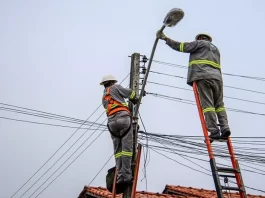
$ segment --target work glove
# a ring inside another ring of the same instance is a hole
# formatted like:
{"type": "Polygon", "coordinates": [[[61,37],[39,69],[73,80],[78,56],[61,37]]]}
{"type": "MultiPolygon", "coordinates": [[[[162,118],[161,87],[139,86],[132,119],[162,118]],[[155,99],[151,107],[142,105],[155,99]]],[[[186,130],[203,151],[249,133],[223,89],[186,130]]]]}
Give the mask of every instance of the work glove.
{"type": "Polygon", "coordinates": [[[139,98],[135,98],[130,101],[135,105],[139,102],[139,98]]]}
{"type": "Polygon", "coordinates": [[[168,39],[167,38],[164,33],[160,30],[158,30],[156,34],[157,38],[164,40],[168,39]]]}

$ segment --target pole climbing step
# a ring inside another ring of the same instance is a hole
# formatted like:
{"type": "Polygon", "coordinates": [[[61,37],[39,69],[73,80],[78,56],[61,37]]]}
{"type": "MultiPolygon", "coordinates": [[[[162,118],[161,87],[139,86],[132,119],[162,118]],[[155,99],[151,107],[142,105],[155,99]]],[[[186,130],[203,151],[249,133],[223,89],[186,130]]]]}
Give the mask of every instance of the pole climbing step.
{"type": "MultiPolygon", "coordinates": [[[[133,182],[131,194],[131,198],[135,198],[136,192],[137,183],[138,179],[138,175],[139,171],[140,163],[141,156],[142,146],[141,144],[138,144],[137,152],[136,157],[136,162],[133,174],[133,182]]],[[[112,198],[116,198],[116,191],[117,189],[116,184],[117,174],[117,170],[116,168],[115,173],[113,185],[112,192],[112,198]]]]}
{"type": "MultiPolygon", "coordinates": [[[[232,143],[229,136],[226,140],[227,146],[229,153],[232,165],[232,167],[231,168],[223,167],[217,167],[216,165],[215,158],[213,152],[213,151],[208,134],[208,132],[204,116],[202,109],[198,91],[196,83],[194,81],[193,85],[193,89],[199,114],[203,131],[205,139],[205,142],[207,146],[207,150],[209,155],[211,168],[214,181],[218,198],[224,198],[223,191],[223,190],[227,190],[238,191],[240,195],[240,198],[247,198],[247,197],[242,177],[237,159],[236,159],[232,144],[232,143]],[[224,177],[227,182],[229,180],[226,178],[235,178],[236,180],[237,187],[222,186],[220,181],[220,177],[224,177]],[[223,174],[218,174],[221,173],[223,174]]],[[[219,140],[214,140],[217,141],[219,140]]],[[[219,141],[222,142],[224,141],[219,141]]]]}

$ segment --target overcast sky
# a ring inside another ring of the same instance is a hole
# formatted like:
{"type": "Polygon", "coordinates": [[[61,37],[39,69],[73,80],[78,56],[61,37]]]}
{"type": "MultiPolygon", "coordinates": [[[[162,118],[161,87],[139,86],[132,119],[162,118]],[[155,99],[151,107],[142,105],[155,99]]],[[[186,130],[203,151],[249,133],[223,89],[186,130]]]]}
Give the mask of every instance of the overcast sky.
{"type": "MultiPolygon", "coordinates": [[[[212,35],[214,44],[220,49],[223,72],[244,75],[265,77],[265,72],[263,60],[265,50],[264,27],[265,14],[264,10],[265,2],[261,0],[212,1],[208,0],[195,1],[189,0],[184,1],[168,0],[147,1],[136,0],[132,2],[123,1],[53,0],[40,1],[32,0],[0,0],[0,102],[81,119],[86,119],[101,103],[103,89],[99,84],[103,75],[114,74],[120,82],[130,71],[130,55],[135,52],[150,56],[156,32],[161,27],[164,16],[173,7],[183,8],[186,17],[175,27],[165,29],[165,34],[178,41],[193,41],[197,33],[206,32],[212,35]]],[[[0,173],[1,198],[9,197],[25,183],[73,133],[75,129],[47,126],[0,119],[0,154],[1,158],[0,173]]],[[[196,106],[165,100],[146,95],[139,110],[148,131],[157,133],[187,135],[203,135],[196,106]]],[[[105,132],[49,187],[38,197],[45,198],[63,197],[68,198],[77,197],[84,185],[88,184],[113,152],[112,143],[109,133],[105,132]]],[[[147,168],[148,191],[162,192],[166,184],[214,189],[213,179],[198,172],[193,171],[151,151],[150,162],[147,168]]],[[[228,112],[229,121],[233,136],[264,136],[264,116],[253,115],[233,112],[228,112]]],[[[158,43],[154,59],[182,65],[188,65],[188,54],[179,53],[166,46],[163,40],[158,43]]],[[[224,76],[224,84],[249,89],[264,91],[265,82],[228,76],[224,76]]],[[[147,84],[146,91],[193,100],[193,93],[188,91],[147,84]]],[[[34,183],[85,130],[80,130],[63,148],[15,197],[19,197],[30,185],[34,183]]],[[[225,106],[255,112],[264,113],[264,106],[225,98],[225,106]]],[[[148,80],[190,89],[185,80],[150,73],[148,80]]],[[[265,102],[265,95],[224,88],[224,95],[265,102]]],[[[244,184],[264,190],[264,176],[243,171],[244,184]]],[[[2,111],[0,111],[0,116],[9,118],[68,125],[67,123],[2,111]]],[[[152,70],[186,77],[186,69],[167,67],[163,65],[153,64],[152,70]]],[[[114,157],[108,164],[91,185],[104,187],[106,171],[114,165],[114,157]]],[[[74,150],[69,153],[43,178],[22,197],[29,197],[43,181],[45,181],[74,150]]],[[[146,190],[142,169],[142,161],[137,190],[146,190]]],[[[95,121],[104,110],[102,106],[89,121],[95,121]]],[[[194,166],[176,155],[172,155],[173,159],[188,165],[194,166]]],[[[76,149],[93,131],[88,131],[74,148],[76,149]]],[[[100,132],[96,132],[82,148],[89,144],[100,132]]],[[[199,162],[203,166],[209,169],[209,163],[199,162]]],[[[102,123],[106,117],[104,114],[97,122],[102,123]]],[[[247,193],[262,194],[249,189],[247,193]]],[[[128,86],[128,78],[122,85],[128,86]]],[[[51,181],[50,179],[43,187],[51,181]]]]}

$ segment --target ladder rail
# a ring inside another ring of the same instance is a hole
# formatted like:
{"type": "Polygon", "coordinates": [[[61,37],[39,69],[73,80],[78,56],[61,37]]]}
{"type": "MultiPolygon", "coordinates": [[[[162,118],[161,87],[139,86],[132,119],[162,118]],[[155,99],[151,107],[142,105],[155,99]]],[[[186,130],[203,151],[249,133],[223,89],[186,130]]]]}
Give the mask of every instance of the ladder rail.
{"type": "MultiPolygon", "coordinates": [[[[197,87],[196,82],[193,82],[193,89],[199,114],[204,135],[210,160],[210,163],[212,171],[214,181],[218,197],[219,198],[223,198],[222,187],[220,183],[219,176],[214,157],[212,148],[208,134],[206,123],[201,105],[200,99],[197,87]]],[[[242,176],[240,171],[238,162],[236,159],[232,144],[230,137],[228,137],[227,141],[227,145],[233,169],[236,170],[234,173],[236,180],[239,191],[240,197],[241,198],[247,198],[246,192],[244,186],[242,176]]]]}
{"type": "Polygon", "coordinates": [[[210,159],[213,159],[214,158],[212,149],[209,137],[208,136],[208,131],[206,125],[206,123],[204,117],[203,111],[202,109],[200,100],[198,92],[197,86],[195,82],[193,82],[193,89],[195,97],[198,110],[200,118],[201,123],[203,130],[204,135],[206,142],[208,152],[210,159]]]}
{"type": "Polygon", "coordinates": [[[140,163],[141,156],[142,146],[141,144],[138,144],[138,149],[136,162],[136,166],[134,172],[134,180],[132,190],[131,198],[135,198],[136,192],[137,183],[138,179],[138,175],[139,171],[140,163]]]}
{"type": "MultiPolygon", "coordinates": [[[[139,170],[141,157],[142,146],[143,145],[139,144],[138,145],[137,151],[138,149],[136,156],[136,164],[134,170],[134,176],[132,189],[131,194],[131,198],[135,198],[136,193],[136,189],[137,185],[138,177],[139,170]]],[[[117,175],[117,169],[115,169],[114,182],[113,181],[112,194],[112,198],[116,198],[116,189],[117,183],[116,185],[117,175]]]]}
{"type": "MultiPolygon", "coordinates": [[[[246,192],[244,184],[242,177],[242,176],[240,173],[239,176],[242,192],[243,190],[243,194],[241,194],[241,197],[247,198],[246,192]]],[[[241,173],[239,165],[238,160],[236,160],[236,165],[238,169],[239,172],[241,173]]]]}
{"type": "MultiPolygon", "coordinates": [[[[227,145],[228,147],[229,153],[231,157],[230,158],[232,163],[232,167],[237,170],[238,170],[239,166],[238,167],[238,163],[235,157],[235,155],[232,144],[230,137],[228,137],[227,145]]],[[[241,189],[243,188],[242,182],[242,178],[240,173],[238,172],[240,171],[238,171],[234,173],[236,178],[238,188],[241,189]]],[[[239,194],[240,192],[240,197],[243,198],[245,197],[245,191],[240,191],[239,194]]]]}
{"type": "Polygon", "coordinates": [[[203,111],[201,105],[200,99],[197,87],[196,82],[193,82],[193,89],[195,97],[198,110],[202,127],[206,143],[208,152],[209,155],[211,168],[214,181],[218,198],[223,198],[223,195],[221,186],[218,173],[217,171],[216,164],[212,149],[210,141],[206,124],[204,117],[203,111]]]}
{"type": "Polygon", "coordinates": [[[116,167],[115,172],[114,179],[112,191],[112,198],[116,198],[116,185],[117,173],[117,169],[116,167]]]}

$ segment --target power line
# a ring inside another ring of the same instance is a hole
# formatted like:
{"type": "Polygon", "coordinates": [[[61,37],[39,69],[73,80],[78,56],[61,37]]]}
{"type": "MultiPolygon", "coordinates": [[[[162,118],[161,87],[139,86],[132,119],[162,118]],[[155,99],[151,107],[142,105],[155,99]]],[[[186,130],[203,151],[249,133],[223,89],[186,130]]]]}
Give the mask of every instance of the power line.
{"type": "MultiPolygon", "coordinates": [[[[11,197],[12,198],[31,180],[47,163],[52,159],[65,144],[72,138],[83,125],[84,124],[90,119],[101,106],[101,103],[92,113],[79,127],[79,128],[75,130],[73,134],[59,147],[52,155],[38,170],[23,184],[11,197]]],[[[130,74],[130,72],[121,82],[120,84],[126,79],[127,79],[130,74]]]]}
{"type": "MultiPolygon", "coordinates": [[[[203,169],[209,171],[209,170],[192,161],[188,159],[182,155],[180,155],[177,153],[173,151],[172,152],[174,153],[185,159],[190,162],[196,165],[197,166],[198,166],[203,169]]],[[[161,143],[159,140],[155,139],[155,141],[156,141],[167,148],[168,148],[168,147],[161,143]]]]}
{"type": "MultiPolygon", "coordinates": [[[[52,120],[56,120],[70,123],[74,124],[78,124],[85,123],[82,125],[91,126],[91,125],[92,122],[88,121],[86,121],[74,118],[66,119],[65,120],[64,116],[59,117],[55,117],[48,114],[44,114],[32,113],[28,111],[20,110],[11,108],[1,107],[0,106],[0,110],[11,112],[27,115],[32,116],[48,119],[52,120]]],[[[98,123],[93,123],[93,125],[98,125],[98,123]]]]}
{"type": "MultiPolygon", "coordinates": [[[[0,110],[3,110],[18,113],[39,117],[50,119],[58,120],[72,123],[76,123],[78,124],[84,122],[84,120],[79,119],[66,116],[64,116],[56,114],[43,111],[33,109],[22,107],[15,105],[8,104],[4,103],[0,103],[2,105],[7,107],[0,107],[0,110]],[[7,108],[8,106],[10,108],[7,108]]],[[[89,124],[92,122],[85,122],[89,124]]]]}
{"type": "MultiPolygon", "coordinates": [[[[152,135],[162,137],[169,137],[184,138],[204,138],[204,136],[194,136],[178,135],[171,135],[165,134],[153,133],[141,131],[137,132],[140,134],[145,134],[145,133],[149,135],[152,135]]],[[[265,139],[265,136],[234,136],[236,137],[232,137],[232,139],[248,139],[252,138],[257,139],[265,139]]]]}
{"type": "Polygon", "coordinates": [[[159,154],[173,161],[174,161],[179,164],[193,170],[204,174],[206,175],[213,176],[209,174],[202,171],[196,169],[184,164],[177,161],[176,160],[169,157],[151,148],[150,149],[159,154]]]}
{"type": "MultiPolygon", "coordinates": [[[[176,86],[169,85],[156,82],[148,81],[148,83],[153,84],[154,84],[167,87],[173,88],[180,89],[188,91],[193,91],[192,89],[184,88],[176,86]]],[[[241,101],[253,103],[265,105],[265,103],[256,101],[249,100],[238,98],[228,96],[224,96],[224,98],[227,98],[241,101]]]]}
{"type": "MultiPolygon", "coordinates": [[[[227,73],[221,73],[224,75],[236,77],[246,78],[255,80],[264,81],[265,81],[265,78],[263,77],[258,77],[250,76],[242,75],[227,73]]],[[[156,60],[153,60],[153,62],[164,65],[172,67],[182,68],[184,69],[188,69],[188,66],[177,64],[170,63],[156,60]]]]}
{"type": "MultiPolygon", "coordinates": [[[[102,135],[104,131],[103,131],[87,146],[70,164],[64,169],[64,170],[49,183],[39,194],[36,194],[38,195],[34,198],[36,198],[48,188],[59,176],[73,164],[87,149],[102,135]]],[[[58,171],[61,167],[72,155],[56,170],[41,186],[37,189],[37,190],[49,180],[54,174],[54,173],[58,171]]],[[[32,195],[36,192],[37,191],[35,191],[32,195]]]]}
{"type": "MultiPolygon", "coordinates": [[[[226,87],[239,90],[251,92],[261,94],[265,94],[265,92],[262,92],[248,89],[231,86],[225,85],[223,86],[226,87]]],[[[187,79],[187,78],[180,76],[169,74],[155,71],[151,71],[149,72],[154,73],[156,74],[168,76],[177,78],[186,79],[187,79]]]]}
{"type": "MultiPolygon", "coordinates": [[[[69,128],[73,129],[74,128],[78,128],[80,127],[69,126],[65,125],[61,125],[46,123],[40,122],[30,121],[26,120],[16,119],[5,117],[0,117],[0,119],[3,119],[8,120],[21,122],[35,124],[44,125],[58,127],[69,128]]],[[[91,128],[80,128],[81,129],[94,130],[93,128],[89,129],[91,128]]],[[[106,130],[108,130],[107,127],[106,130]]]]}
{"type": "MultiPolygon", "coordinates": [[[[11,198],[15,196],[17,193],[18,192],[34,177],[48,162],[52,159],[65,144],[73,137],[82,126],[83,124],[71,135],[70,136],[52,155],[38,170],[23,184],[11,197],[11,198]]],[[[94,115],[96,111],[100,108],[101,105],[97,107],[95,111],[94,109],[94,111],[86,120],[86,121],[94,115]]]]}
{"type": "MultiPolygon", "coordinates": [[[[174,159],[171,158],[165,155],[160,153],[160,152],[153,150],[155,149],[150,148],[150,149],[159,154],[175,162],[179,164],[179,162],[174,159]]],[[[212,175],[201,171],[199,170],[197,170],[193,168],[186,165],[184,165],[184,166],[189,168],[193,170],[204,174],[212,177],[212,175]]],[[[244,184],[245,188],[247,188],[257,191],[265,193],[265,191],[251,187],[245,185],[244,184]]],[[[230,180],[228,180],[232,183],[236,184],[238,184],[234,182],[230,180]]],[[[181,165],[183,165],[182,163],[181,165]]]]}
{"type": "MultiPolygon", "coordinates": [[[[186,154],[182,156],[185,156],[198,160],[202,161],[207,162],[207,160],[200,159],[195,157],[187,156],[187,153],[190,153],[186,151],[188,150],[181,150],[183,151],[174,149],[164,146],[165,147],[154,146],[156,145],[150,145],[150,147],[154,147],[160,149],[170,150],[171,152],[169,153],[175,153],[176,155],[176,151],[179,151],[184,153],[186,154]]],[[[258,174],[263,175],[265,175],[264,173],[262,173],[246,169],[242,169],[242,170],[258,174]]],[[[265,171],[263,170],[261,170],[250,166],[246,166],[255,170],[257,170],[263,172],[265,171]]],[[[175,145],[175,146],[180,147],[182,147],[182,145],[176,144],[175,145]]],[[[154,138],[155,142],[157,142],[157,138],[154,138]]],[[[178,155],[182,155],[183,154],[177,153],[178,155]]],[[[205,156],[207,156],[207,154],[205,151],[205,156]]],[[[192,144],[188,142],[187,142],[187,144],[192,144]]],[[[223,165],[225,166],[227,165],[221,164],[219,165],[223,165]]],[[[169,141],[164,141],[165,143],[169,141]]],[[[221,151],[219,152],[223,152],[225,151],[221,151]]],[[[202,154],[197,153],[200,155],[202,154]]],[[[183,144],[185,142],[184,140],[183,144]]],[[[205,149],[204,146],[203,148],[205,149]]],[[[231,160],[226,160],[229,161],[231,160]]],[[[142,137],[144,137],[143,135],[142,137]]],[[[152,137],[151,139],[153,139],[152,137]]],[[[168,142],[167,144],[169,144],[168,142]]]]}
{"type": "MultiPolygon", "coordinates": [[[[54,167],[67,152],[82,138],[88,130],[86,130],[67,150],[61,155],[59,159],[57,159],[55,163],[41,175],[38,180],[36,180],[21,196],[21,197],[27,193],[42,177],[54,167]]],[[[94,132],[90,134],[90,135],[83,143],[79,148],[94,134],[97,130],[98,129],[94,130],[94,132]]],[[[95,122],[100,119],[104,112],[97,118],[97,120],[95,122]]],[[[70,156],[71,157],[77,150],[70,156]]],[[[100,127],[99,125],[98,128],[100,127]]]]}
{"type": "MultiPolygon", "coordinates": [[[[187,136],[169,135],[163,135],[152,133],[145,133],[141,131],[138,133],[143,135],[139,137],[144,137],[147,135],[151,137],[153,137],[163,139],[169,142],[169,140],[173,141],[176,142],[174,141],[180,142],[174,146],[180,146],[180,143],[184,143],[190,145],[194,145],[194,146],[203,148],[206,152],[205,147],[203,143],[194,143],[194,136],[187,136]],[[187,139],[192,139],[189,141],[185,140],[187,139]]],[[[244,151],[243,153],[247,155],[248,154],[253,157],[253,155],[258,154],[265,154],[265,153],[251,152],[250,153],[245,150],[246,149],[251,149],[255,151],[259,151],[260,150],[256,147],[249,148],[239,147],[235,146],[236,152],[239,151],[244,151]]],[[[226,148],[221,146],[216,145],[212,145],[215,146],[212,148],[218,148],[218,152],[219,152],[223,153],[224,151],[222,150],[226,148]]],[[[232,142],[237,145],[237,144],[233,139],[235,138],[231,137],[232,142]]],[[[203,142],[203,139],[199,139],[199,141],[203,142]]],[[[257,146],[256,144],[252,144],[254,147],[254,145],[257,146]]],[[[263,138],[264,140],[264,136],[259,138],[263,138]]],[[[189,147],[184,147],[187,148],[189,147]]],[[[251,138],[250,136],[249,138],[251,138]]],[[[252,142],[254,142],[253,140],[252,142]]],[[[240,155],[239,153],[238,155],[240,155]]],[[[260,159],[260,156],[259,157],[260,159]]]]}
{"type": "MultiPolygon", "coordinates": [[[[246,188],[250,189],[264,193],[265,193],[265,191],[263,190],[258,189],[244,185],[246,188]]],[[[228,180],[232,183],[237,184],[237,183],[230,180],[228,180]]]]}
{"type": "MultiPolygon", "coordinates": [[[[179,102],[180,102],[192,105],[197,105],[194,103],[195,102],[190,100],[184,99],[183,99],[175,97],[164,95],[156,93],[146,92],[146,94],[152,95],[156,97],[165,99],[174,101],[179,102]]],[[[261,113],[259,113],[248,111],[242,110],[231,108],[225,108],[229,111],[241,113],[250,114],[256,115],[265,116],[265,114],[261,113]]]]}
{"type": "Polygon", "coordinates": [[[90,182],[88,185],[89,186],[90,186],[92,182],[93,182],[103,169],[108,163],[111,159],[113,156],[113,154],[112,154],[102,167],[97,173],[94,177],[90,182]]]}
{"type": "MultiPolygon", "coordinates": [[[[203,148],[203,153],[197,153],[198,155],[202,155],[208,156],[208,154],[205,149],[204,145],[200,143],[201,144],[194,144],[193,142],[189,141],[180,140],[180,138],[183,139],[187,139],[186,136],[182,136],[179,138],[177,137],[171,140],[173,141],[173,140],[179,143],[174,143],[174,145],[174,146],[183,148],[186,150],[178,150],[166,147],[162,147],[151,145],[149,146],[157,148],[169,150],[173,153],[177,152],[178,155],[182,155],[179,152],[181,152],[185,153],[184,157],[187,153],[191,153],[187,150],[191,149],[194,150],[198,150],[198,149],[188,146],[181,145],[184,143],[188,145],[196,145],[196,147],[200,147],[203,148]]],[[[156,138],[149,137],[151,141],[152,139],[156,142],[157,142],[157,138],[163,139],[165,140],[161,140],[167,144],[171,144],[174,142],[169,141],[172,138],[170,137],[174,137],[175,135],[161,135],[152,133],[148,133],[143,136],[140,136],[138,137],[144,140],[144,138],[146,135],[151,136],[158,137],[156,138]]],[[[237,147],[235,147],[236,155],[238,155],[240,160],[245,160],[240,158],[242,158],[242,156],[249,156],[247,152],[242,151],[242,153],[245,153],[245,155],[240,155],[236,152],[239,151],[237,147]]],[[[219,149],[213,152],[217,153],[225,153],[225,151],[219,147],[214,146],[214,149],[218,148],[219,149]]],[[[246,169],[241,169],[250,172],[256,173],[261,175],[265,175],[265,174],[258,172],[246,169]]],[[[265,171],[254,167],[248,166],[247,167],[254,169],[252,170],[257,170],[263,172],[265,171]]],[[[256,154],[255,153],[251,153],[251,157],[254,159],[256,154]]],[[[190,157],[199,160],[205,161],[206,160],[199,159],[194,157],[190,157]]],[[[256,148],[252,148],[253,150],[257,150],[256,148]]],[[[143,134],[143,132],[138,132],[141,134],[143,134]]],[[[197,154],[195,153],[193,152],[193,154],[197,154]]],[[[231,160],[226,160],[229,161],[231,160]]]]}
{"type": "MultiPolygon", "coordinates": [[[[148,188],[147,174],[146,172],[147,162],[148,150],[149,152],[148,147],[148,139],[146,135],[146,146],[147,144],[146,149],[146,155],[144,152],[144,178],[146,182],[146,191],[149,191],[147,190],[148,188]]],[[[142,124],[145,131],[146,133],[146,128],[143,122],[142,118],[140,114],[140,111],[139,114],[140,120],[142,124]]]]}

